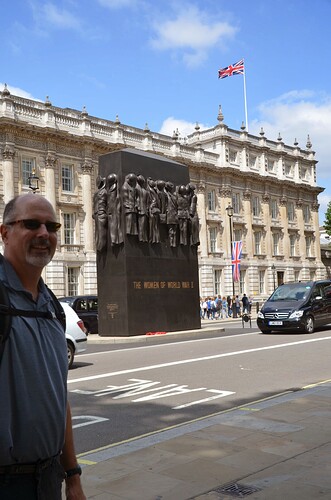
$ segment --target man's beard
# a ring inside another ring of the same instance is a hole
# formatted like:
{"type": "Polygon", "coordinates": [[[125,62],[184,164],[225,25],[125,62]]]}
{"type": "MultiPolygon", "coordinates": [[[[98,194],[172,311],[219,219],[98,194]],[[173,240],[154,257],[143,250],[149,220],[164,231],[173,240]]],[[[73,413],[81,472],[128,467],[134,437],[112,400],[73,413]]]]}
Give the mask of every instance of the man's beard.
{"type": "Polygon", "coordinates": [[[48,240],[35,239],[31,241],[31,245],[26,255],[26,260],[31,266],[42,268],[46,266],[52,260],[53,254],[50,250],[50,244],[48,240]],[[49,252],[45,253],[46,252],[42,251],[38,255],[38,246],[44,246],[44,248],[48,248],[49,252]]]}

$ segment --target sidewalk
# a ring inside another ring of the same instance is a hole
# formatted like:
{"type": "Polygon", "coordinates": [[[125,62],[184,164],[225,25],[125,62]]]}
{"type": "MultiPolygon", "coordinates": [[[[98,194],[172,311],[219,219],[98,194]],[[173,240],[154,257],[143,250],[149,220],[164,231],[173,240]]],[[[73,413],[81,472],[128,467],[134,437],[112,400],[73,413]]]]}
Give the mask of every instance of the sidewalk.
{"type": "Polygon", "coordinates": [[[121,444],[79,456],[79,461],[83,467],[83,484],[88,498],[100,500],[122,499],[143,500],[182,500],[189,499],[210,500],[249,497],[255,499],[282,500],[287,499],[294,500],[331,499],[331,382],[322,385],[282,395],[252,404],[121,444]]]}
{"type": "Polygon", "coordinates": [[[271,500],[299,500],[331,499],[331,380],[321,384],[258,401],[202,419],[154,433],[122,443],[79,455],[78,459],[83,468],[82,482],[88,499],[105,500],[184,500],[189,499],[208,500],[240,498],[271,500]]]}

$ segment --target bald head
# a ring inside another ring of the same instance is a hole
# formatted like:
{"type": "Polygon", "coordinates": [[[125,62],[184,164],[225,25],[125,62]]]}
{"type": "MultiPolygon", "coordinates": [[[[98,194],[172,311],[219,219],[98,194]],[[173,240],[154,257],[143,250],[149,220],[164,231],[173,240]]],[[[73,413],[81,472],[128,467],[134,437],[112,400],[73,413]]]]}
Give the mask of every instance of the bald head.
{"type": "Polygon", "coordinates": [[[26,194],[22,194],[15,197],[6,204],[3,215],[3,223],[6,224],[18,218],[24,217],[27,210],[32,209],[45,209],[49,212],[52,212],[55,222],[56,218],[54,209],[46,198],[36,194],[28,193],[26,194]]]}

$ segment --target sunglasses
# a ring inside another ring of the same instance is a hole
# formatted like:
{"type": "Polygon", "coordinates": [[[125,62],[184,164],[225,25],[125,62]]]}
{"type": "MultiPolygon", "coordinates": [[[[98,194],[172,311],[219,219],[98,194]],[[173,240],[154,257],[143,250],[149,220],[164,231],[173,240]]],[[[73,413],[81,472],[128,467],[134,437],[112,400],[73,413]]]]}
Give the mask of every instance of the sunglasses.
{"type": "Polygon", "coordinates": [[[43,223],[49,233],[53,233],[57,232],[60,228],[62,223],[50,221],[42,222],[36,219],[20,219],[22,220],[18,220],[11,222],[7,223],[7,225],[14,225],[19,223],[23,224],[24,227],[29,230],[36,230],[40,228],[43,223]]]}

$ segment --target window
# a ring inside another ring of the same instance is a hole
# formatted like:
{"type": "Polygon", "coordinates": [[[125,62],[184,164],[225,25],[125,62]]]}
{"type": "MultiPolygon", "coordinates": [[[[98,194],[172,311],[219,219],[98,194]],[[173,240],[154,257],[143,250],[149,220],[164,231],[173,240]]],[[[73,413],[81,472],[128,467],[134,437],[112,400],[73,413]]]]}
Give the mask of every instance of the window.
{"type": "Polygon", "coordinates": [[[261,253],[261,231],[257,231],[255,232],[254,233],[254,252],[256,255],[260,255],[261,253]]]}
{"type": "Polygon", "coordinates": [[[244,270],[240,270],[239,287],[240,294],[246,293],[245,292],[246,288],[245,284],[246,276],[246,271],[244,270]]]}
{"type": "Polygon", "coordinates": [[[79,268],[73,267],[68,267],[67,272],[68,292],[68,296],[73,296],[78,295],[78,274],[79,268]]]}
{"type": "Polygon", "coordinates": [[[306,224],[310,223],[310,209],[308,205],[304,205],[303,208],[303,217],[304,221],[306,224]]]}
{"type": "Polygon", "coordinates": [[[311,257],[311,248],[312,240],[311,236],[307,236],[305,237],[306,251],[306,257],[311,257]]]}
{"type": "Polygon", "coordinates": [[[214,294],[216,295],[220,295],[221,293],[221,283],[222,271],[218,269],[214,271],[214,294]]]}
{"type": "Polygon", "coordinates": [[[279,233],[273,233],[273,255],[275,256],[279,255],[279,233]]]}
{"type": "Polygon", "coordinates": [[[304,180],[309,180],[309,169],[307,168],[302,167],[301,170],[301,179],[304,180]]]}
{"type": "Polygon", "coordinates": [[[253,216],[258,217],[260,216],[260,200],[258,196],[253,196],[252,201],[252,208],[253,216]]]}
{"type": "Polygon", "coordinates": [[[64,213],[63,216],[63,222],[64,240],[64,244],[69,245],[73,245],[75,242],[75,226],[76,218],[74,213],[64,213]]]}
{"type": "Polygon", "coordinates": [[[288,177],[292,177],[293,175],[294,168],[292,164],[286,162],[285,165],[285,175],[288,177]]]}
{"type": "Polygon", "coordinates": [[[215,227],[211,227],[210,229],[209,227],[210,243],[210,252],[212,253],[216,252],[217,234],[217,228],[215,227]]]}
{"type": "Polygon", "coordinates": [[[234,213],[235,214],[240,214],[240,194],[238,193],[234,193],[232,196],[232,205],[234,213]]]}
{"type": "Polygon", "coordinates": [[[309,274],[310,276],[310,280],[313,281],[315,280],[316,276],[316,274],[314,270],[310,270],[309,274]]]}
{"type": "Polygon", "coordinates": [[[233,233],[234,237],[234,241],[242,241],[242,229],[234,229],[233,233]]]}
{"type": "Polygon", "coordinates": [[[271,172],[275,172],[277,169],[277,161],[273,159],[269,159],[268,162],[268,171],[271,172]]]}
{"type": "Polygon", "coordinates": [[[294,207],[294,203],[292,202],[288,202],[287,209],[287,214],[288,220],[289,222],[293,222],[295,217],[294,207]]]}
{"type": "Polygon", "coordinates": [[[235,150],[231,150],[230,148],[229,155],[229,162],[232,163],[237,163],[237,158],[238,152],[235,150]]]}
{"type": "Polygon", "coordinates": [[[208,194],[208,210],[211,211],[215,211],[216,207],[215,192],[216,191],[209,191],[208,194]]]}
{"type": "Polygon", "coordinates": [[[259,271],[259,293],[261,294],[265,293],[265,271],[263,270],[261,271],[259,271]]]}
{"type": "Polygon", "coordinates": [[[271,199],[271,218],[273,219],[277,219],[278,217],[278,205],[277,200],[273,199],[272,201],[271,199]]]}
{"type": "Polygon", "coordinates": [[[294,281],[299,281],[300,279],[300,272],[299,270],[295,270],[294,273],[294,281]]]}
{"type": "Polygon", "coordinates": [[[296,236],[295,234],[291,234],[289,237],[290,243],[290,256],[293,257],[296,255],[296,248],[295,250],[296,244],[296,236]]]}
{"type": "Polygon", "coordinates": [[[255,168],[257,163],[257,157],[255,155],[251,155],[250,153],[249,158],[249,165],[251,168],[255,168]]]}
{"type": "Polygon", "coordinates": [[[22,182],[23,186],[28,186],[29,184],[29,178],[31,175],[35,167],[35,162],[33,158],[22,158],[22,182]]]}
{"type": "Polygon", "coordinates": [[[73,181],[73,166],[71,165],[63,165],[62,168],[61,172],[62,176],[62,190],[65,191],[71,192],[74,190],[73,181]]]}

